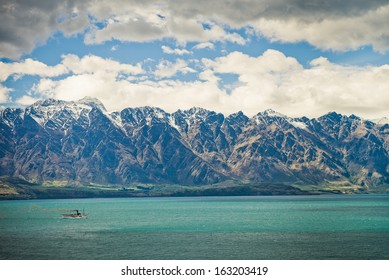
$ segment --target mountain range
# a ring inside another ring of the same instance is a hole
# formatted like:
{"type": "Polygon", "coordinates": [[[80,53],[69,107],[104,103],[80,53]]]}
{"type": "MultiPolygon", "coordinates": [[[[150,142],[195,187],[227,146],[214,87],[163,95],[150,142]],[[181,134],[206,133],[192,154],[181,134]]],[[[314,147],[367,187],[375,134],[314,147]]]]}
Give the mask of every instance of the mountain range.
{"type": "Polygon", "coordinates": [[[87,97],[77,101],[64,101],[52,99],[43,100],[25,108],[7,108],[0,111],[0,175],[18,178],[33,182],[67,181],[69,185],[73,183],[128,185],[141,183],[160,184],[207,185],[233,180],[243,182],[266,182],[316,186],[320,185],[354,187],[370,190],[381,188],[387,189],[389,184],[389,124],[385,121],[368,121],[354,115],[347,116],[332,112],[317,118],[291,118],[271,110],[261,112],[250,118],[239,112],[228,116],[200,108],[194,108],[168,113],[159,108],[151,107],[127,108],[117,112],[108,112],[99,100],[87,97]]]}

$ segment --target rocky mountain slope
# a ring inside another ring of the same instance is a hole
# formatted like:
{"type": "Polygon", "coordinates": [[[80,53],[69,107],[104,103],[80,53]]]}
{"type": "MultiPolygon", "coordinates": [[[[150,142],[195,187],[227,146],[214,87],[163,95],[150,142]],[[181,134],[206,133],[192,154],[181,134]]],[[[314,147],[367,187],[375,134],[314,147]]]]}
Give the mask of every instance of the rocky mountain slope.
{"type": "Polygon", "coordinates": [[[227,116],[200,108],[181,110],[170,114],[158,108],[146,107],[125,109],[119,112],[108,113],[100,101],[92,98],[85,98],[75,102],[69,102],[51,99],[40,101],[24,109],[8,108],[0,111],[0,175],[23,178],[34,182],[51,181],[81,182],[102,184],[161,183],[195,185],[219,183],[231,179],[249,182],[282,182],[294,184],[348,184],[370,189],[389,185],[389,125],[384,122],[372,122],[353,115],[347,116],[333,112],[318,118],[290,118],[269,109],[250,118],[240,112],[227,116]]]}

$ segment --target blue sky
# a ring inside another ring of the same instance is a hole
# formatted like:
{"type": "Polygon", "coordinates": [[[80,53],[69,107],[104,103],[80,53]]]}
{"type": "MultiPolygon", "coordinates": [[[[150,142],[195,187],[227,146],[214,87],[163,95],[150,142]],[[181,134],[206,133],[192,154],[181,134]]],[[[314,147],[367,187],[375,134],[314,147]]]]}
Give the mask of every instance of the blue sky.
{"type": "Polygon", "coordinates": [[[87,95],[100,99],[111,112],[125,107],[156,106],[170,112],[197,106],[228,114],[241,110],[249,116],[270,108],[291,116],[303,116],[316,117],[331,111],[371,118],[389,117],[389,1],[364,1],[355,0],[340,4],[335,0],[308,3],[295,0],[226,1],[112,1],[108,3],[93,0],[77,1],[19,1],[3,1],[0,5],[0,107],[23,107],[42,99],[50,98],[77,100],[87,95]]]}

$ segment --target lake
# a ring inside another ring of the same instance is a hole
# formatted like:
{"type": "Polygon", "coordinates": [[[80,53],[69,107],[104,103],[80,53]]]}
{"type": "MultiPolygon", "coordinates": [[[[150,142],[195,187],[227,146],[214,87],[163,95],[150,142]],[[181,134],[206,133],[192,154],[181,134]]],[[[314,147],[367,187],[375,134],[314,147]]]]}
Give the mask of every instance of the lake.
{"type": "Polygon", "coordinates": [[[179,259],[334,259],[389,259],[389,195],[323,195],[319,196],[269,196],[247,197],[192,197],[170,198],[131,198],[34,200],[0,201],[0,259],[84,259],[88,260],[103,259],[156,259],[160,260],[179,259]],[[88,219],[63,219],[61,215],[70,209],[84,209],[88,215],[88,219]]]}

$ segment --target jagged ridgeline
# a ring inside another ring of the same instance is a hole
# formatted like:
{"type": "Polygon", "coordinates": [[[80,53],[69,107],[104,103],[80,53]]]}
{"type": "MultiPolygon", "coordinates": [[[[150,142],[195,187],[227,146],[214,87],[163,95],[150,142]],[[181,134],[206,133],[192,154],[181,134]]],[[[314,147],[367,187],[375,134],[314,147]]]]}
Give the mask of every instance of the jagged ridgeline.
{"type": "Polygon", "coordinates": [[[154,107],[127,108],[119,112],[107,112],[100,100],[85,98],[75,102],[69,102],[50,99],[38,102],[24,109],[6,108],[0,112],[0,175],[21,178],[32,182],[59,181],[125,185],[135,183],[202,185],[218,183],[228,180],[239,180],[243,182],[282,182],[291,184],[310,185],[330,184],[357,185],[368,190],[389,185],[388,162],[389,125],[384,122],[372,122],[353,115],[345,116],[333,112],[318,118],[290,118],[269,109],[250,118],[240,112],[227,116],[200,108],[181,110],[171,114],[154,107]]]}

